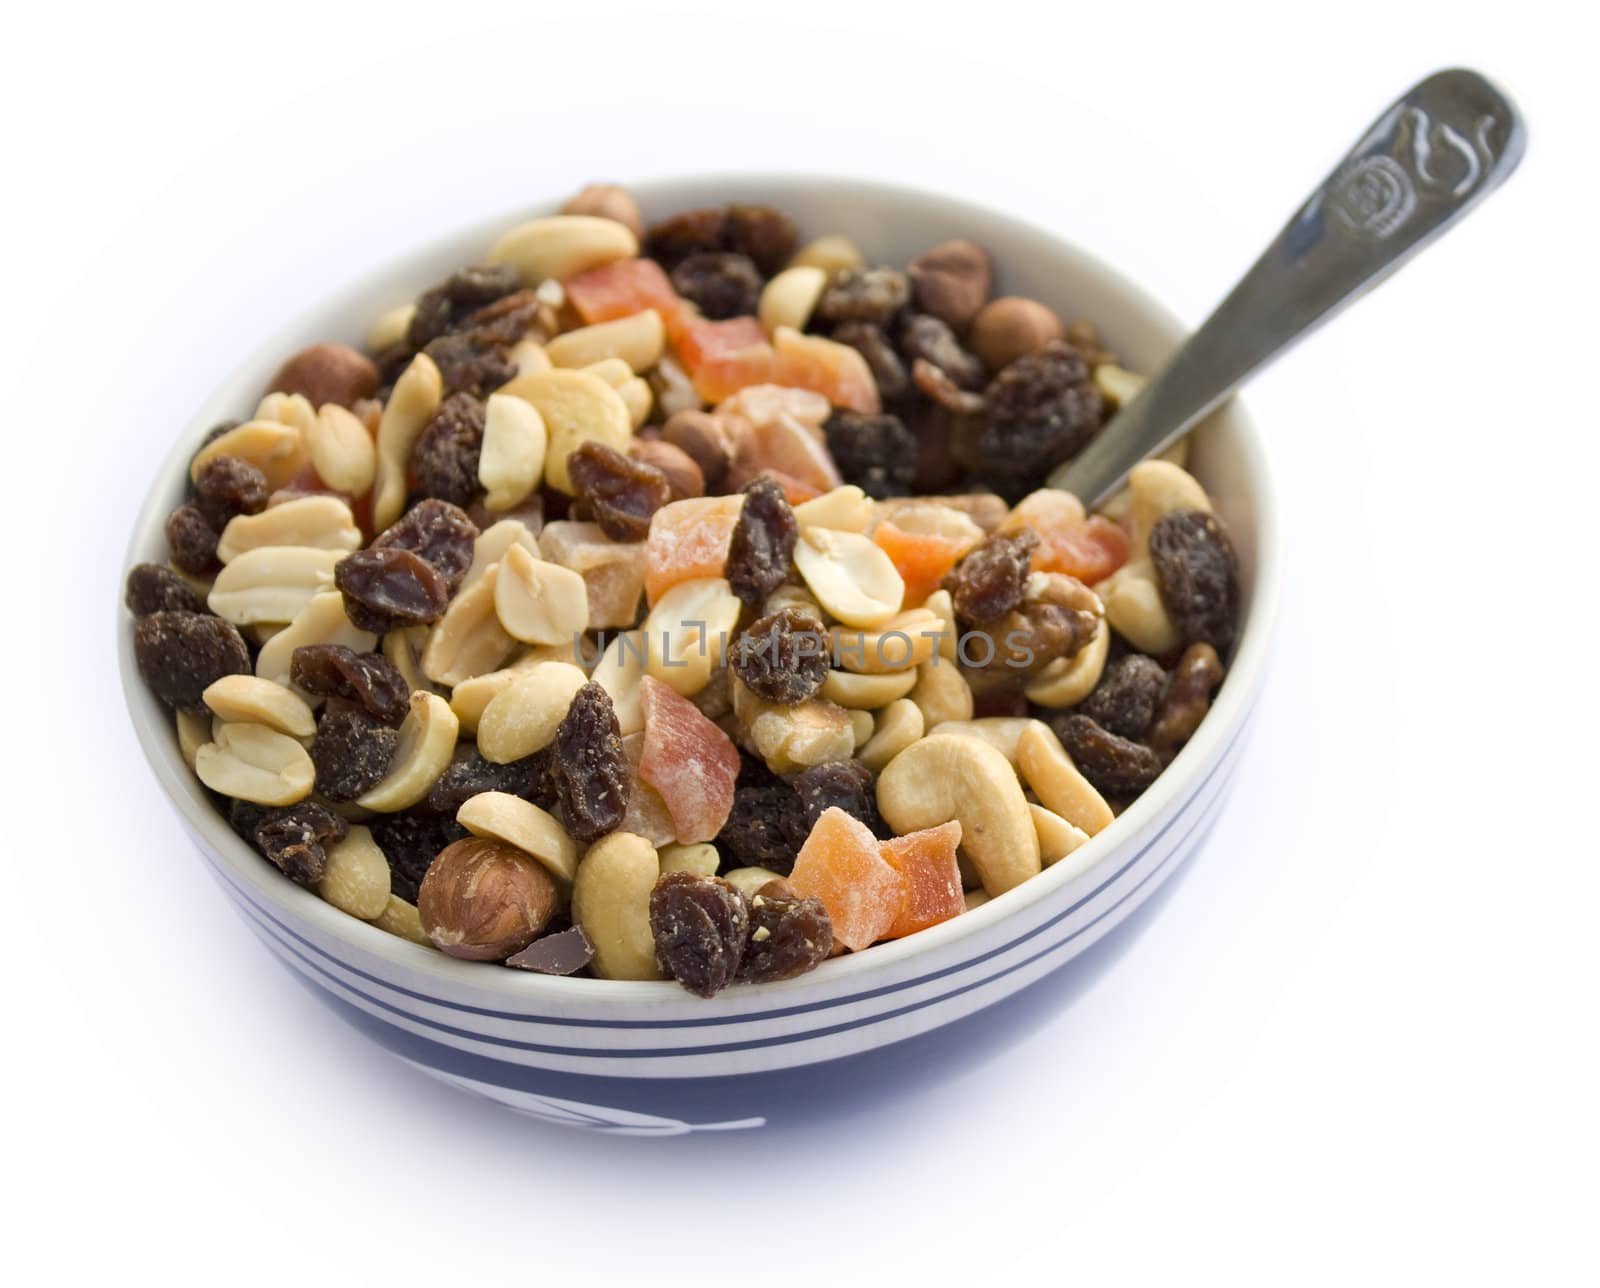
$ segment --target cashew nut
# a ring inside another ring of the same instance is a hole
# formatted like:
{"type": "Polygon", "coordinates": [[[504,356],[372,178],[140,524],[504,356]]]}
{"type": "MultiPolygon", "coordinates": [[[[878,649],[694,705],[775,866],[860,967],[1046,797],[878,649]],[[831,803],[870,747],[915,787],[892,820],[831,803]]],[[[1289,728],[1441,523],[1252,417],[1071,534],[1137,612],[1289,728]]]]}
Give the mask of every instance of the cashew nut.
{"type": "Polygon", "coordinates": [[[404,507],[409,466],[417,440],[438,409],[443,395],[442,377],[433,360],[424,353],[418,353],[397,380],[382,414],[376,438],[376,464],[372,511],[373,528],[378,531],[386,529],[398,519],[404,507]]]}
{"type": "Polygon", "coordinates": [[[878,714],[873,735],[859,751],[858,758],[875,773],[881,772],[890,761],[923,736],[925,730],[924,719],[920,708],[908,698],[899,698],[888,705],[878,714]]]}
{"type": "Polygon", "coordinates": [[[1078,770],[1053,731],[1041,721],[1031,721],[1017,742],[1017,765],[1022,778],[1046,808],[1092,836],[1113,822],[1114,815],[1101,795],[1078,770]]]}
{"type": "Polygon", "coordinates": [[[974,694],[958,666],[939,657],[918,667],[918,679],[909,696],[922,712],[926,729],[930,730],[947,721],[966,721],[972,719],[974,708],[974,694]]]}
{"type": "Polygon", "coordinates": [[[579,863],[572,890],[572,916],[595,948],[594,972],[607,979],[651,980],[661,978],[649,918],[649,897],[660,875],[660,864],[654,847],[644,837],[617,830],[593,845],[579,863]]]}
{"type": "Polygon", "coordinates": [[[1104,606],[1105,618],[1115,630],[1142,652],[1159,657],[1175,651],[1181,646],[1182,640],[1162,602],[1153,567],[1148,558],[1138,558],[1124,565],[1094,587],[1104,606]]]}
{"type": "Polygon", "coordinates": [[[874,731],[874,719],[870,711],[858,709],[847,709],[846,714],[850,724],[852,736],[852,751],[860,751],[872,736],[874,731]]]}
{"type": "Polygon", "coordinates": [[[832,654],[839,666],[849,671],[867,674],[887,674],[911,670],[924,664],[934,657],[941,640],[943,624],[936,614],[925,609],[917,608],[898,614],[876,630],[868,632],[835,626],[832,630],[832,654]]]}
{"type": "Polygon", "coordinates": [[[459,722],[447,703],[436,694],[418,691],[410,695],[410,709],[399,730],[399,739],[388,770],[383,779],[355,800],[362,808],[380,812],[397,812],[408,808],[423,799],[451,761],[459,730],[459,722]]]}
{"type": "Polygon", "coordinates": [[[503,841],[535,857],[554,875],[566,881],[574,879],[578,865],[578,846],[553,816],[528,800],[503,792],[484,792],[471,797],[458,808],[457,821],[474,835],[503,841]]]}
{"type": "Polygon", "coordinates": [[[855,731],[847,709],[817,697],[791,707],[768,703],[753,695],[743,683],[734,678],[731,689],[734,711],[744,726],[749,745],[775,773],[789,773],[816,765],[849,759],[855,750],[855,731]]]}
{"type": "Polygon", "coordinates": [[[1149,532],[1159,519],[1170,513],[1187,510],[1211,511],[1212,507],[1205,490],[1193,476],[1176,464],[1160,459],[1142,461],[1129,474],[1128,486],[1130,494],[1135,557],[1147,557],[1149,532]]]}
{"type": "Polygon", "coordinates": [[[878,779],[876,796],[880,812],[896,833],[903,834],[955,820],[962,825],[962,846],[990,895],[1002,893],[1041,871],[1038,836],[1016,773],[1001,753],[977,739],[935,733],[912,744],[887,764],[878,779]]]}

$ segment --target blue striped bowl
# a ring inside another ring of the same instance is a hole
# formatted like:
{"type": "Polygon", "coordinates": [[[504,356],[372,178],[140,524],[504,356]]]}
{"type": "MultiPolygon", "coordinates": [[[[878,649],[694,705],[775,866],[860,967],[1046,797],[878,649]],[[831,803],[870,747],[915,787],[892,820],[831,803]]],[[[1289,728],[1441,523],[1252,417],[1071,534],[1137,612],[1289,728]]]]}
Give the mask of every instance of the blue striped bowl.
{"type": "MultiPolygon", "coordinates": [[[[1264,461],[1244,412],[1235,401],[1198,430],[1189,460],[1234,534],[1242,564],[1247,616],[1230,674],[1200,731],[1153,787],[1098,837],[1043,874],[947,924],[826,963],[800,980],[729,990],[707,1002],[668,984],[549,978],[452,960],[350,918],[283,878],[228,829],[181,760],[170,718],[137,677],[127,628],[121,630],[118,655],[130,714],[151,765],[214,877],[257,937],[323,1002],[405,1061],[445,1081],[544,1120],[611,1133],[649,1136],[752,1128],[837,1112],[997,1051],[1114,958],[1113,942],[1062,970],[1127,922],[1202,843],[1232,784],[1264,670],[1278,587],[1275,536],[1264,461]]],[[[652,183],[635,188],[649,216],[734,199],[769,201],[790,212],[808,234],[846,230],[875,261],[900,263],[945,237],[968,236],[987,246],[999,267],[997,291],[1038,296],[1068,317],[1090,317],[1131,369],[1152,371],[1182,337],[1178,322],[1131,284],[1063,241],[1002,215],[947,198],[860,180],[755,176],[652,183]]],[[[133,535],[127,562],[165,558],[162,521],[181,495],[185,463],[211,423],[252,407],[284,353],[320,339],[361,337],[371,318],[481,254],[499,230],[548,206],[509,215],[447,237],[337,293],[270,342],[211,395],[165,462],[133,535]]]]}

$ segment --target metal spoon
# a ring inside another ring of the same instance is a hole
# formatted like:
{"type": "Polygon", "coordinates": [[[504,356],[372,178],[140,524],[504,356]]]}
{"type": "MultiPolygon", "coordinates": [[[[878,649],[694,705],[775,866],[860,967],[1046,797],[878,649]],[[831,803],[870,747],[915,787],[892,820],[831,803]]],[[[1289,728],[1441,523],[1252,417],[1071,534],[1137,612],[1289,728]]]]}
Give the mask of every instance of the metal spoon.
{"type": "Polygon", "coordinates": [[[1072,492],[1092,507],[1118,488],[1134,465],[1165,448],[1256,373],[1348,303],[1363,294],[1451,226],[1510,175],[1524,154],[1526,136],[1523,121],[1510,100],[1477,72],[1456,69],[1429,76],[1391,106],[1297,212],[1235,288],[1169,361],[1078,455],[1049,475],[1049,485],[1072,492]]]}

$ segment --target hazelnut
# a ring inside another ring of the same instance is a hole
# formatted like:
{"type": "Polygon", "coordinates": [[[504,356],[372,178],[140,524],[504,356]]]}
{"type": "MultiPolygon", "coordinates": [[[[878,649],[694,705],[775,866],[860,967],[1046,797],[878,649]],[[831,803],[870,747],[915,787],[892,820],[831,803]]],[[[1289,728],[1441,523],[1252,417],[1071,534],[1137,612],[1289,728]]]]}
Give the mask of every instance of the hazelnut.
{"type": "Polygon", "coordinates": [[[700,467],[691,456],[680,447],[658,439],[636,438],[630,449],[630,455],[635,459],[654,466],[666,475],[671,491],[673,501],[703,496],[705,491],[704,476],[700,467]]]}
{"type": "Polygon", "coordinates": [[[625,188],[611,184],[589,184],[563,205],[559,213],[571,215],[590,215],[612,220],[629,228],[638,238],[644,235],[644,220],[637,202],[625,188]]]}
{"type": "Polygon", "coordinates": [[[304,395],[315,408],[331,402],[350,409],[361,400],[371,398],[378,386],[378,371],[371,359],[349,346],[330,342],[310,346],[292,355],[279,369],[271,382],[271,392],[304,395]]]}
{"type": "Polygon", "coordinates": [[[436,856],[422,880],[417,905],[423,928],[435,947],[451,956],[473,960],[502,960],[529,945],[550,920],[557,902],[556,886],[541,864],[517,848],[492,838],[469,837],[452,843],[436,856]]]}
{"type": "Polygon", "coordinates": [[[991,284],[991,271],[989,257],[982,247],[969,240],[953,239],[936,246],[911,262],[908,267],[916,301],[921,309],[959,330],[965,329],[988,300],[991,284]]]}
{"type": "Polygon", "coordinates": [[[688,455],[701,470],[704,487],[716,489],[721,485],[733,460],[735,443],[726,418],[695,409],[686,409],[673,414],[663,426],[662,436],[665,442],[678,448],[688,455]]]}
{"type": "Polygon", "coordinates": [[[970,337],[971,345],[991,371],[998,371],[1017,359],[1040,349],[1063,336],[1064,330],[1061,320],[1051,309],[1037,301],[1020,297],[1001,297],[984,306],[973,319],[970,337]]]}

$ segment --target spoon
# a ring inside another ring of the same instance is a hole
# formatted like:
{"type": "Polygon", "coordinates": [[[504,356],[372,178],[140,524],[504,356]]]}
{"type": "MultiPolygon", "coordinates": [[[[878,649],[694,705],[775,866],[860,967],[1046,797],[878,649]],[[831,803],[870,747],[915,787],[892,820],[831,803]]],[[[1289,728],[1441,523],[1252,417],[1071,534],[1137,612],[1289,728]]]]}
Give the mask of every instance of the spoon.
{"type": "Polygon", "coordinates": [[[1170,445],[1248,379],[1447,230],[1514,171],[1525,150],[1525,125],[1511,101],[1479,73],[1455,68],[1425,78],[1387,110],[1308,199],[1231,292],[1167,363],[1075,458],[1053,471],[1048,481],[1093,507],[1121,486],[1132,467],[1170,445]]]}

